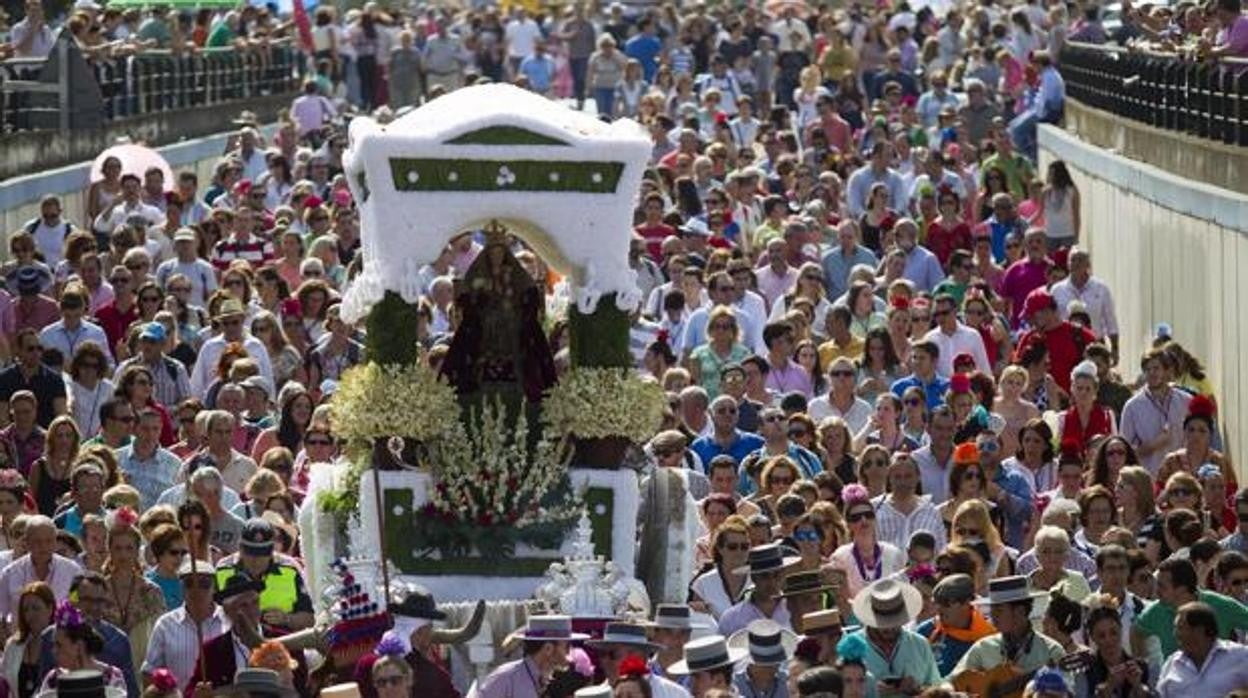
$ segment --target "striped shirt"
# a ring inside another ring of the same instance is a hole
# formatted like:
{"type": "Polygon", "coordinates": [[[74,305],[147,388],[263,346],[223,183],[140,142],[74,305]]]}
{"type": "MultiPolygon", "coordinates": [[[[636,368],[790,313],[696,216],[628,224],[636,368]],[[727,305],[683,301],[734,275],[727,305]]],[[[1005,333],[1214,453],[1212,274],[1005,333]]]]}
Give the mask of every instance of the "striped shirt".
{"type": "Polygon", "coordinates": [[[213,614],[200,623],[198,633],[194,622],[187,613],[186,608],[182,606],[160,616],[153,627],[141,670],[143,674],[149,674],[164,666],[174,675],[180,687],[187,685],[193,676],[200,652],[200,641],[207,642],[228,631],[230,625],[221,606],[215,606],[213,614]]]}
{"type": "Polygon", "coordinates": [[[259,267],[275,258],[275,250],[271,240],[253,236],[248,240],[244,242],[232,237],[218,242],[214,249],[211,262],[219,270],[227,270],[231,262],[240,259],[247,261],[255,268],[259,267]]]}
{"type": "Polygon", "coordinates": [[[894,507],[892,494],[887,494],[876,497],[876,525],[878,539],[892,544],[904,551],[907,548],[910,536],[917,531],[926,531],[932,534],[936,542],[935,550],[940,551],[945,547],[946,537],[943,519],[928,496],[921,496],[916,507],[910,514],[904,514],[894,507]]]}

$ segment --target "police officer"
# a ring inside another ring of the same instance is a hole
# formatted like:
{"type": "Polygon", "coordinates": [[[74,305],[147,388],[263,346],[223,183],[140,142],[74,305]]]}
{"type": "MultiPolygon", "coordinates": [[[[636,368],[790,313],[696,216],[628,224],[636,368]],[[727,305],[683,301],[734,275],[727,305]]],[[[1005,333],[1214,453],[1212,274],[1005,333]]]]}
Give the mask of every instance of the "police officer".
{"type": "Polygon", "coordinates": [[[241,574],[263,585],[260,595],[260,605],[264,635],[271,637],[311,627],[314,621],[313,606],[300,571],[286,559],[274,559],[275,531],[270,522],[261,518],[252,518],[246,522],[242,530],[238,556],[234,559],[223,560],[217,571],[217,588],[224,588],[231,577],[241,574]]]}

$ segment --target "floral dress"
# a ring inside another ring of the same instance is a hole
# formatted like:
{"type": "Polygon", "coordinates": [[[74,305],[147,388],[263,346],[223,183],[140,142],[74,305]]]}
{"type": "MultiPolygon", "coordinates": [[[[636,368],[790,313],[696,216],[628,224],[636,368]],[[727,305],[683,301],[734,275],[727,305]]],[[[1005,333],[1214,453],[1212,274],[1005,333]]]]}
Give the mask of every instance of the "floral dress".
{"type": "Polygon", "coordinates": [[[141,665],[146,655],[148,643],[156,620],[167,611],[164,594],[158,586],[137,573],[133,580],[129,595],[121,595],[113,589],[110,581],[110,592],[112,599],[103,615],[104,619],[126,632],[130,642],[132,655],[136,666],[141,665]]]}

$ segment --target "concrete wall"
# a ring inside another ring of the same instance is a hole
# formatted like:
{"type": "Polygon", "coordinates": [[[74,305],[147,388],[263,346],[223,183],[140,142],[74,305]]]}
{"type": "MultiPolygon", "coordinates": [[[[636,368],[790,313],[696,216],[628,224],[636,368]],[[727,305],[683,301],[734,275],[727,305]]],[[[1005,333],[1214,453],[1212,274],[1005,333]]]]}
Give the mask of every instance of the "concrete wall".
{"type": "MultiPolygon", "coordinates": [[[[65,215],[77,225],[85,226],[85,195],[90,179],[90,160],[76,164],[0,181],[0,233],[7,241],[7,236],[39,214],[39,200],[50,193],[61,197],[65,215]]],[[[201,191],[208,187],[217,161],[223,155],[230,133],[217,133],[158,148],[175,173],[185,170],[195,171],[199,176],[201,191]]],[[[0,259],[7,258],[7,245],[0,245],[0,259]]],[[[276,127],[270,126],[262,131],[271,135],[276,127]]]]}
{"type": "Polygon", "coordinates": [[[1181,177],[1248,194],[1248,179],[1242,175],[1248,171],[1248,148],[1238,147],[1180,132],[1161,129],[1087,106],[1070,98],[1066,104],[1066,128],[1083,140],[1135,160],[1144,162],[1181,177]]]}
{"type": "MultiPolygon", "coordinates": [[[[1174,326],[1175,338],[1206,364],[1216,389],[1220,415],[1241,483],[1246,481],[1244,463],[1248,455],[1248,358],[1248,282],[1248,195],[1211,186],[1132,160],[1084,142],[1065,131],[1045,125],[1040,132],[1040,155],[1042,166],[1055,159],[1065,160],[1082,195],[1082,238],[1092,254],[1094,274],[1104,279],[1113,290],[1122,337],[1122,372],[1129,380],[1139,374],[1138,358],[1149,345],[1153,326],[1164,321],[1174,326]]],[[[1182,148],[1176,141],[1169,148],[1182,148]]]]}
{"type": "Polygon", "coordinates": [[[285,94],[251,99],[199,108],[156,113],[115,120],[98,129],[76,129],[65,133],[55,130],[20,132],[0,135],[0,182],[32,172],[38,172],[83,161],[89,161],[122,138],[128,138],[130,142],[164,145],[215,134],[244,108],[255,112],[262,123],[274,122],[278,110],[288,108],[295,94],[285,94]]]}

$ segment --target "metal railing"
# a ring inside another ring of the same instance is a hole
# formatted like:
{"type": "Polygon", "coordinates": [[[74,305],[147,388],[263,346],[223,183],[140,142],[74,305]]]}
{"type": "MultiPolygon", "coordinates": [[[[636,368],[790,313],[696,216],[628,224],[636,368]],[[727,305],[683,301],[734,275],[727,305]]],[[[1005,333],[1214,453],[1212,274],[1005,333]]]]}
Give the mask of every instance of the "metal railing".
{"type": "Polygon", "coordinates": [[[1160,128],[1182,132],[1232,145],[1248,146],[1248,61],[1241,59],[1225,59],[1219,62],[1197,62],[1177,55],[1124,49],[1120,47],[1069,42],[1060,54],[1060,70],[1065,82],[1067,95],[1089,106],[1160,128]]]}
{"type": "Polygon", "coordinates": [[[64,129],[98,125],[104,121],[182,109],[206,107],[250,98],[298,92],[304,67],[303,54],[288,41],[275,42],[266,47],[241,50],[230,47],[203,49],[196,52],[176,54],[167,50],[148,50],[129,55],[100,59],[86,59],[69,39],[62,37],[47,59],[13,59],[0,62],[0,127],[7,132],[27,130],[64,129]]]}

